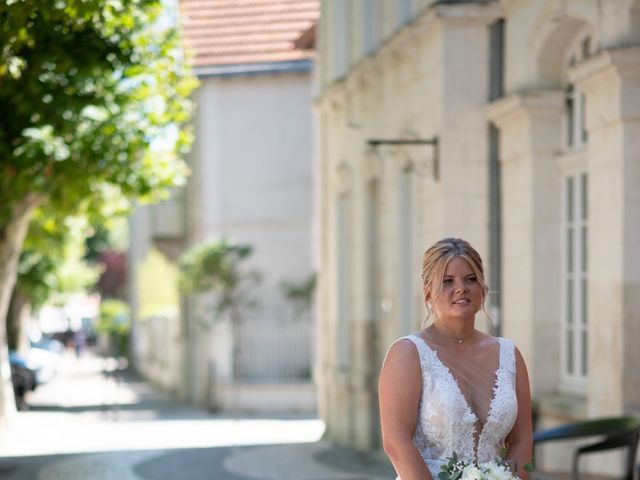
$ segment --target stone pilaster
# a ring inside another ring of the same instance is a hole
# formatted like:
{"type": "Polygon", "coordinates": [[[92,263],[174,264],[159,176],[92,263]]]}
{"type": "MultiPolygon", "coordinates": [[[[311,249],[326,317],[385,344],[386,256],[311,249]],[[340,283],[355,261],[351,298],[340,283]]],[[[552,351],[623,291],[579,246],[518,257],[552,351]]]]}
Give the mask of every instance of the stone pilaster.
{"type": "Polygon", "coordinates": [[[561,143],[561,117],[563,97],[560,91],[535,91],[508,97],[494,102],[489,108],[489,117],[500,131],[500,162],[502,170],[502,243],[503,247],[502,296],[502,335],[514,340],[528,364],[534,396],[556,390],[558,382],[558,353],[560,349],[560,238],[559,234],[560,212],[560,195],[559,174],[556,157],[561,143]]]}

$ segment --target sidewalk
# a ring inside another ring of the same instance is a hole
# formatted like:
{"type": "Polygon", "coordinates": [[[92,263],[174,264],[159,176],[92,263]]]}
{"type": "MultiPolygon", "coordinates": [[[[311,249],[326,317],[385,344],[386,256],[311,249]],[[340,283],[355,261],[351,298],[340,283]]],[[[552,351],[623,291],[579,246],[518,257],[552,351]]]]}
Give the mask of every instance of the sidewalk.
{"type": "Polygon", "coordinates": [[[319,419],[296,416],[262,417],[233,417],[215,414],[179,403],[156,391],[124,370],[116,370],[112,362],[88,354],[79,361],[71,355],[65,356],[58,376],[50,383],[39,387],[30,398],[31,411],[18,413],[6,438],[0,440],[0,460],[12,459],[16,465],[25,465],[34,458],[51,460],[38,469],[38,480],[72,479],[95,480],[210,480],[379,480],[396,478],[393,469],[381,458],[340,448],[320,440],[325,426],[319,419]]]}

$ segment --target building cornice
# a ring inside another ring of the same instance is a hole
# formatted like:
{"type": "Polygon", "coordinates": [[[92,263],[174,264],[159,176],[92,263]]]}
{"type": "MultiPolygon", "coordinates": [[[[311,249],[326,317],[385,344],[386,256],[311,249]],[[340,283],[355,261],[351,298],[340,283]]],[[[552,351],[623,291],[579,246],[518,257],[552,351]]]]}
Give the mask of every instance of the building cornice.
{"type": "Polygon", "coordinates": [[[530,116],[557,116],[561,114],[563,108],[564,94],[563,90],[529,90],[510,95],[497,100],[489,104],[487,108],[487,113],[488,119],[494,123],[499,129],[523,115],[530,116]]]}
{"type": "Polygon", "coordinates": [[[335,80],[317,97],[317,103],[323,104],[327,101],[333,104],[333,99],[336,95],[336,90],[350,89],[357,89],[368,83],[376,74],[386,70],[399,62],[406,60],[413,50],[412,47],[422,39],[433,32],[438,25],[455,23],[467,24],[474,23],[489,24],[502,16],[502,7],[496,2],[489,3],[435,3],[430,5],[414,19],[395,32],[373,53],[360,59],[357,63],[351,66],[346,76],[335,80]]]}
{"type": "Polygon", "coordinates": [[[315,98],[313,102],[315,108],[319,111],[325,112],[341,108],[346,104],[347,96],[347,87],[345,78],[342,78],[334,82],[331,85],[322,95],[315,98]]]}
{"type": "Polygon", "coordinates": [[[611,74],[615,74],[619,77],[635,77],[640,78],[640,46],[627,47],[607,49],[573,67],[567,71],[567,76],[570,82],[580,85],[583,89],[588,90],[598,79],[611,74]]]}
{"type": "Polygon", "coordinates": [[[372,56],[370,55],[365,57],[359,62],[358,67],[354,69],[353,73],[346,78],[346,85],[349,90],[358,90],[363,87],[365,87],[373,83],[379,74],[382,72],[380,63],[372,56]]]}

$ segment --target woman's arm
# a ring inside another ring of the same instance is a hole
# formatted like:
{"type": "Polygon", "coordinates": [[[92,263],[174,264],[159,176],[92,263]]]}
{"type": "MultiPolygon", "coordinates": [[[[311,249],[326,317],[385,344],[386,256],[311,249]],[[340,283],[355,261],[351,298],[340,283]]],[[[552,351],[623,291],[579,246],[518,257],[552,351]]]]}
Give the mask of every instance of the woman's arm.
{"type": "Polygon", "coordinates": [[[528,480],[528,473],[525,469],[524,466],[532,461],[532,405],[528,374],[525,362],[520,352],[516,348],[516,392],[518,404],[518,412],[514,426],[508,436],[506,440],[508,448],[507,459],[516,461],[517,476],[524,480],[528,480]]]}
{"type": "Polygon", "coordinates": [[[413,442],[413,436],[416,426],[422,386],[421,369],[417,350],[410,340],[401,340],[393,344],[386,356],[379,379],[379,398],[383,445],[385,451],[392,463],[399,477],[403,480],[433,480],[425,463],[413,442]]]}

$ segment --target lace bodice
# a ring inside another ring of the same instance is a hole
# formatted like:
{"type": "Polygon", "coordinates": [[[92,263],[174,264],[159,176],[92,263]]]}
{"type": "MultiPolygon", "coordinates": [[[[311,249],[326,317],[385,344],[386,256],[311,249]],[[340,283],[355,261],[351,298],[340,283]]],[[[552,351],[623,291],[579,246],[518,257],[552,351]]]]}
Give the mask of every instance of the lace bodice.
{"type": "Polygon", "coordinates": [[[514,346],[511,341],[499,337],[499,363],[496,371],[492,397],[486,422],[482,426],[468,403],[454,377],[432,348],[419,336],[412,335],[403,338],[411,340],[415,345],[419,354],[422,373],[422,393],[419,406],[418,420],[414,435],[414,442],[435,479],[444,460],[455,452],[462,460],[484,462],[494,460],[499,454],[506,437],[513,427],[517,413],[517,400],[515,390],[515,376],[516,372],[514,346]]]}

